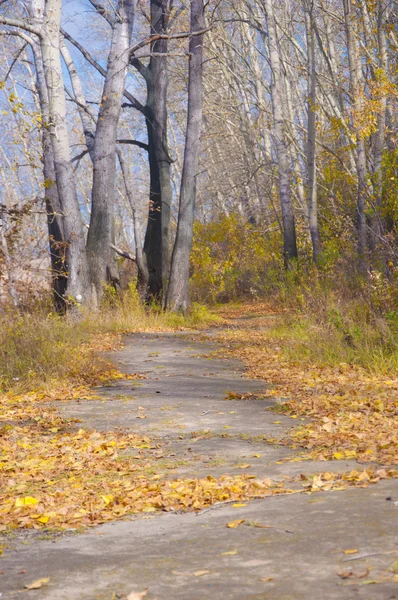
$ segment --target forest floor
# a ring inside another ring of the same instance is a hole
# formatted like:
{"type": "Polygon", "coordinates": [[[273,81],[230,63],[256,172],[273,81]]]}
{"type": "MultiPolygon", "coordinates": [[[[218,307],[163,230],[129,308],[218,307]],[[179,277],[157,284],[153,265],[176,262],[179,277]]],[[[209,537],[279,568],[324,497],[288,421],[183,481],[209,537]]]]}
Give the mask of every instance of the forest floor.
{"type": "MultiPolygon", "coordinates": [[[[363,383],[356,372],[346,374],[344,364],[337,373],[323,372],[327,394],[315,386],[308,401],[308,379],[317,380],[316,367],[298,369],[278,355],[278,342],[265,347],[263,338],[255,357],[249,343],[268,327],[266,316],[241,312],[229,316],[229,326],[201,331],[133,334],[126,336],[123,348],[109,356],[127,376],[95,390],[95,395],[48,402],[47,414],[56,409],[48,429],[40,432],[40,439],[20,444],[20,462],[27,446],[51,444],[71,459],[87,451],[91,458],[69,463],[68,471],[48,481],[49,456],[36,464],[31,455],[25,459],[44,474],[40,490],[35,475],[30,483],[14,482],[21,496],[4,507],[4,521],[19,528],[0,532],[0,600],[18,598],[21,594],[39,600],[130,600],[269,599],[275,600],[398,599],[398,482],[391,458],[382,460],[389,447],[379,437],[374,448],[369,441],[348,444],[340,439],[353,439],[352,422],[361,430],[361,402],[355,397],[358,416],[350,405],[343,430],[339,430],[342,412],[336,416],[331,398],[338,396],[343,407],[348,387],[369,389],[371,383],[363,373],[363,383]],[[87,509],[87,493],[100,497],[87,509]],[[85,477],[85,497],[80,499],[81,477],[85,477]],[[108,470],[119,464],[119,471],[110,479],[108,470]],[[101,470],[92,455],[103,461],[101,470]],[[288,388],[289,368],[293,387],[288,388]],[[70,509],[74,502],[83,510],[70,509]],[[63,530],[49,525],[62,523],[63,530]]],[[[375,437],[380,419],[367,411],[367,424],[375,437]]]]}

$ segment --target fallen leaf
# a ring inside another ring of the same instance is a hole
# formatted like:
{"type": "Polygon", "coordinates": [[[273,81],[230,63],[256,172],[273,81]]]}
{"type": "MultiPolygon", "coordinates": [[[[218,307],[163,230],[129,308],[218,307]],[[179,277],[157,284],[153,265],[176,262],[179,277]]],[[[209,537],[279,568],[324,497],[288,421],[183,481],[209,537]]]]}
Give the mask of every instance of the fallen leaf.
{"type": "Polygon", "coordinates": [[[221,556],[228,556],[237,555],[238,553],[238,551],[236,550],[231,550],[233,551],[229,551],[221,553],[221,556]]]}
{"type": "Polygon", "coordinates": [[[273,581],[274,578],[272,577],[266,577],[264,578],[260,578],[260,580],[258,581],[264,582],[268,582],[273,581]]]}
{"type": "Polygon", "coordinates": [[[148,589],[146,589],[143,591],[138,593],[136,592],[131,592],[126,598],[126,600],[142,600],[148,593],[148,589]]]}
{"type": "Polygon", "coordinates": [[[254,453],[253,458],[261,458],[262,455],[260,454],[255,454],[254,453]]]}
{"type": "Polygon", "coordinates": [[[393,572],[397,574],[398,574],[398,560],[395,560],[390,569],[393,572]]]}
{"type": "Polygon", "coordinates": [[[39,500],[33,497],[29,496],[22,498],[17,498],[15,501],[15,507],[31,506],[36,505],[39,501],[39,500]]]}
{"type": "Polygon", "coordinates": [[[211,571],[207,570],[199,570],[195,572],[194,571],[193,576],[198,577],[211,573],[211,571]]]}
{"type": "Polygon", "coordinates": [[[231,506],[234,508],[239,508],[247,506],[247,504],[245,503],[235,503],[231,506]]]}
{"type": "Polygon", "coordinates": [[[245,523],[245,519],[238,519],[240,520],[236,520],[232,521],[226,525],[226,527],[234,529],[236,529],[236,528],[244,523],[245,523]]]}
{"type": "Polygon", "coordinates": [[[344,554],[348,555],[357,553],[360,551],[357,549],[346,549],[345,551],[344,549],[344,554]]]}
{"type": "Polygon", "coordinates": [[[27,590],[33,590],[41,588],[42,586],[47,584],[50,580],[50,578],[42,578],[37,580],[36,580],[31,583],[24,586],[27,590]]]}
{"type": "Polygon", "coordinates": [[[251,464],[246,463],[244,464],[236,465],[236,468],[245,469],[246,469],[252,466],[251,465],[251,464]]]}

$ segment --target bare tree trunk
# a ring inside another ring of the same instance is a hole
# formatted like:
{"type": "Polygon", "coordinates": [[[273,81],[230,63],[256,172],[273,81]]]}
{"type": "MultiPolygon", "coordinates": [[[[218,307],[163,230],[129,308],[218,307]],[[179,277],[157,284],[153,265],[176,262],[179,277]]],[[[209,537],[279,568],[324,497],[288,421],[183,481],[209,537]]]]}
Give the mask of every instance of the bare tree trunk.
{"type": "Polygon", "coordinates": [[[66,107],[59,46],[60,24],[62,0],[47,0],[44,16],[41,39],[41,47],[46,85],[49,97],[50,116],[49,131],[51,137],[54,159],[55,175],[64,224],[64,235],[67,246],[66,251],[66,260],[68,271],[67,294],[73,301],[86,304],[91,304],[91,290],[88,267],[83,226],[73,179],[66,114],[66,107]]]}
{"type": "Polygon", "coordinates": [[[283,117],[280,56],[272,0],[265,0],[265,4],[267,12],[268,40],[270,61],[272,73],[272,102],[274,121],[274,132],[275,142],[278,164],[279,186],[279,190],[282,214],[284,245],[284,259],[287,267],[291,259],[297,258],[298,255],[297,250],[295,224],[293,208],[291,197],[289,165],[289,157],[288,150],[285,138],[283,117]]]}
{"type": "Polygon", "coordinates": [[[146,296],[149,278],[148,265],[147,267],[146,257],[143,251],[142,244],[141,233],[136,211],[134,200],[132,196],[127,167],[123,157],[122,151],[118,148],[117,153],[124,183],[125,189],[131,210],[133,219],[134,236],[135,240],[136,260],[138,272],[138,283],[137,287],[141,299],[144,300],[146,296]]]}
{"type": "MultiPolygon", "coordinates": [[[[365,212],[366,206],[367,182],[367,167],[365,141],[356,127],[356,142],[357,154],[356,158],[357,176],[357,224],[358,246],[359,270],[364,276],[367,271],[367,262],[366,251],[367,247],[366,224],[366,216],[365,212]]],[[[346,33],[350,75],[350,89],[352,106],[359,114],[362,109],[361,66],[357,37],[356,36],[356,19],[355,8],[350,0],[343,0],[346,33]]]]}
{"type": "Polygon", "coordinates": [[[9,252],[8,244],[6,234],[4,230],[5,226],[4,219],[0,210],[0,241],[1,251],[3,255],[7,276],[7,287],[9,295],[15,307],[18,308],[20,304],[19,298],[16,287],[16,281],[14,275],[14,271],[12,263],[12,259],[9,252]]]}
{"type": "MultiPolygon", "coordinates": [[[[203,100],[203,34],[191,37],[189,45],[189,55],[188,108],[184,161],[182,173],[177,231],[175,243],[173,251],[170,280],[167,296],[167,308],[173,311],[181,311],[185,313],[188,309],[190,304],[189,285],[189,262],[192,245],[196,192],[196,177],[198,172],[201,130],[202,126],[203,100]]],[[[191,33],[205,29],[204,6],[204,0],[191,0],[191,33]]]]}
{"type": "Polygon", "coordinates": [[[36,70],[36,86],[39,98],[42,115],[42,127],[43,169],[45,198],[49,239],[50,256],[52,271],[52,283],[55,311],[61,314],[65,313],[66,308],[65,297],[68,281],[67,277],[66,248],[62,208],[57,188],[53,147],[48,125],[51,119],[48,91],[45,76],[40,44],[38,40],[33,40],[32,48],[36,70]]]}
{"type": "MultiPolygon", "coordinates": [[[[147,88],[147,101],[145,109],[148,134],[150,173],[151,182],[150,187],[150,202],[148,223],[144,247],[149,270],[148,294],[150,298],[162,298],[164,292],[167,288],[170,269],[170,214],[172,199],[172,192],[170,168],[171,161],[168,148],[167,129],[167,91],[168,85],[167,62],[168,39],[158,39],[151,44],[151,53],[156,53],[156,56],[151,56],[149,65],[145,73],[147,88]]],[[[151,35],[166,35],[169,18],[169,0],[151,0],[151,35]]]]}
{"type": "MultiPolygon", "coordinates": [[[[383,234],[383,217],[380,213],[382,208],[382,192],[383,182],[382,161],[385,142],[386,123],[387,101],[386,94],[382,90],[380,100],[380,105],[377,116],[377,122],[376,131],[373,137],[373,161],[372,170],[374,191],[375,211],[375,218],[372,219],[372,227],[377,237],[383,234]]],[[[385,76],[387,71],[387,53],[386,34],[385,30],[387,15],[387,0],[379,0],[377,8],[377,29],[378,51],[378,66],[382,76],[385,76]]]]}
{"type": "Polygon", "coordinates": [[[315,34],[313,24],[314,12],[313,0],[305,0],[306,4],[305,11],[307,42],[307,52],[308,56],[307,61],[308,92],[307,109],[307,186],[308,208],[309,226],[311,237],[313,252],[313,260],[315,264],[318,263],[321,251],[321,243],[318,225],[317,194],[316,167],[316,107],[317,103],[316,92],[316,73],[315,50],[315,34]]]}
{"type": "Polygon", "coordinates": [[[60,45],[61,53],[70,77],[79,115],[82,125],[87,149],[89,153],[92,162],[94,163],[94,149],[95,127],[95,122],[88,110],[86,100],[78,73],[74,62],[72,58],[63,36],[61,36],[60,45]]]}
{"type": "Polygon", "coordinates": [[[103,284],[107,282],[118,285],[119,281],[114,254],[111,247],[113,240],[116,163],[116,147],[117,131],[120,115],[127,69],[130,59],[129,52],[134,15],[135,4],[133,0],[119,0],[114,21],[112,25],[112,39],[103,91],[95,135],[94,149],[92,204],[90,223],[87,241],[87,249],[92,283],[95,290],[97,305],[103,296],[103,284]]]}

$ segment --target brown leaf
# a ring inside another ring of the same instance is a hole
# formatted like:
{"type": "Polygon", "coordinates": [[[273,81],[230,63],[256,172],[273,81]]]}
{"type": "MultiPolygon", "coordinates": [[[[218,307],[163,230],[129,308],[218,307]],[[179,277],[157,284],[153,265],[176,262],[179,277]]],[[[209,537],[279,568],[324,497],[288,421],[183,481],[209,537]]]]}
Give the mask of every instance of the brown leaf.
{"type": "Polygon", "coordinates": [[[50,580],[50,578],[43,578],[36,580],[29,584],[26,584],[24,587],[28,590],[33,590],[41,588],[42,586],[47,584],[50,580]]]}

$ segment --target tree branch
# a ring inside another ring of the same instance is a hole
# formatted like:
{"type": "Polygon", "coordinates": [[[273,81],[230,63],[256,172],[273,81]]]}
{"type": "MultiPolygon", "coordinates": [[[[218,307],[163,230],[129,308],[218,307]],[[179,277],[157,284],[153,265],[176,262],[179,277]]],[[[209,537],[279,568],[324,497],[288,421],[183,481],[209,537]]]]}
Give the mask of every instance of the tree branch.
{"type": "MultiPolygon", "coordinates": [[[[106,76],[106,71],[91,55],[86,49],[69,34],[65,30],[61,28],[61,33],[64,37],[66,39],[79,50],[86,60],[104,77],[106,76]]],[[[135,109],[145,115],[145,107],[129,92],[125,89],[123,93],[124,97],[128,99],[135,109]]]]}
{"type": "Polygon", "coordinates": [[[113,27],[115,21],[109,13],[109,11],[101,4],[95,0],[89,0],[90,4],[95,8],[96,12],[106,19],[109,24],[113,27]]]}
{"type": "Polygon", "coordinates": [[[8,78],[14,66],[18,60],[20,56],[26,47],[28,43],[26,40],[25,42],[19,50],[13,59],[11,63],[5,76],[3,81],[5,82],[8,78]]]}
{"type": "Polygon", "coordinates": [[[0,35],[8,35],[20,37],[22,39],[27,43],[32,46],[34,43],[33,39],[27,35],[27,34],[22,31],[18,30],[0,30],[0,35]]]}
{"type": "Polygon", "coordinates": [[[135,52],[141,48],[155,41],[162,40],[160,39],[170,40],[186,38],[190,38],[194,36],[200,36],[210,31],[212,28],[211,26],[204,29],[193,32],[182,32],[174,34],[157,34],[143,40],[134,46],[129,49],[130,54],[134,55],[135,52]]]}
{"type": "Polygon", "coordinates": [[[129,139],[117,139],[117,143],[122,144],[128,144],[137,146],[149,152],[149,148],[148,144],[137,140],[129,139]]]}
{"type": "Polygon", "coordinates": [[[136,262],[136,257],[128,253],[123,251],[117,247],[113,244],[110,244],[111,249],[113,249],[116,253],[122,257],[130,260],[134,262],[136,262]]]}
{"type": "Polygon", "coordinates": [[[42,34],[41,29],[36,28],[27,23],[15,19],[11,19],[0,15],[0,24],[7,25],[13,27],[19,28],[34,34],[40,37],[42,36],[42,34]]]}

